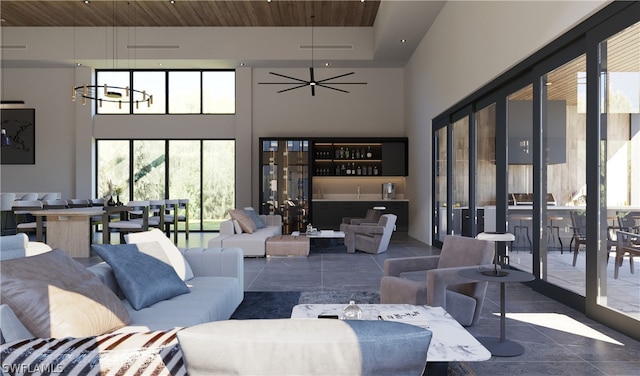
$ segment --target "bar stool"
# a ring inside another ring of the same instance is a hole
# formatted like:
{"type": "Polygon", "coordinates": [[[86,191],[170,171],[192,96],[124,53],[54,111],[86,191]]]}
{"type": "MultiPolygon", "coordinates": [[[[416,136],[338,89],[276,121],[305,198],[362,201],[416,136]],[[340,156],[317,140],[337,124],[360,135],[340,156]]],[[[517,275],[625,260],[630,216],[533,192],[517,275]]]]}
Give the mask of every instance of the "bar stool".
{"type": "Polygon", "coordinates": [[[512,244],[512,249],[517,249],[516,245],[523,243],[525,246],[525,236],[528,243],[528,248],[531,253],[532,243],[529,233],[528,226],[522,223],[525,221],[532,221],[532,215],[510,215],[510,221],[519,221],[519,224],[513,226],[514,232],[515,240],[512,244]]]}
{"type": "Polygon", "coordinates": [[[561,246],[559,247],[562,255],[563,253],[563,245],[562,241],[560,237],[560,227],[553,224],[553,221],[561,221],[564,219],[562,216],[550,215],[546,217],[548,221],[547,227],[548,231],[547,236],[547,245],[551,244],[551,246],[557,249],[556,244],[556,239],[559,244],[561,246]],[[555,231],[556,236],[553,235],[555,231]]]}

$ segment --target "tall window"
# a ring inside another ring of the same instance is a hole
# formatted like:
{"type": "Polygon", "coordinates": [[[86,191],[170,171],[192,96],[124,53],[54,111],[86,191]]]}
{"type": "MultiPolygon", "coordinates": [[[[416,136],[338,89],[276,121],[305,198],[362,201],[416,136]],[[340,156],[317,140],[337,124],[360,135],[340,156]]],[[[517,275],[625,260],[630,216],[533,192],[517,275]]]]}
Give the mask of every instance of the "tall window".
{"type": "Polygon", "coordinates": [[[95,75],[98,88],[96,94],[101,101],[97,101],[97,114],[235,114],[235,70],[177,70],[173,71],[159,70],[98,70],[95,75]],[[132,95],[126,96],[124,88],[136,91],[136,98],[140,98],[143,93],[152,96],[152,103],[131,101],[132,95]],[[101,89],[105,84],[109,87],[121,88],[121,97],[115,98],[101,89]]]}
{"type": "Polygon", "coordinates": [[[102,196],[108,193],[109,182],[120,194],[120,200],[125,203],[130,200],[179,199],[189,199],[189,229],[195,231],[219,231],[219,223],[224,220],[227,210],[235,207],[235,142],[231,140],[97,140],[97,194],[102,196]]]}

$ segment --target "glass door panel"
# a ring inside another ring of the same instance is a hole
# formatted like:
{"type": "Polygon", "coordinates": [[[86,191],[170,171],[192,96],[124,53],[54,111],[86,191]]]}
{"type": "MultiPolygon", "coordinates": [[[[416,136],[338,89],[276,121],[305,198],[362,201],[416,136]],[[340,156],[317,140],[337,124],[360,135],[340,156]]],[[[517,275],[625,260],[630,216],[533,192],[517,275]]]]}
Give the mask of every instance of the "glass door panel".
{"type": "Polygon", "coordinates": [[[133,140],[133,200],[153,200],[164,199],[165,195],[165,140],[133,140]]]}
{"type": "MultiPolygon", "coordinates": [[[[478,222],[477,232],[490,231],[496,231],[495,220],[496,190],[497,192],[496,173],[496,105],[492,104],[476,112],[477,140],[477,182],[476,195],[478,222]],[[485,214],[491,214],[489,228],[485,227],[485,214]]],[[[473,237],[478,234],[472,234],[473,237]]]]}
{"type": "Polygon", "coordinates": [[[452,233],[456,235],[474,236],[471,232],[471,221],[474,219],[470,217],[469,204],[469,117],[467,116],[453,123],[452,143],[453,143],[452,175],[453,203],[452,211],[453,215],[453,224],[452,233]]]}
{"type": "Polygon", "coordinates": [[[523,270],[532,271],[532,228],[533,218],[532,214],[533,194],[533,102],[532,85],[529,85],[508,96],[507,108],[508,148],[508,231],[516,236],[511,248],[510,263],[523,270]]]}
{"type": "Polygon", "coordinates": [[[434,205],[436,209],[436,213],[434,213],[434,237],[442,243],[448,232],[448,228],[447,221],[448,217],[447,198],[447,127],[443,127],[436,131],[434,139],[435,164],[434,205]]]}
{"type": "Polygon", "coordinates": [[[169,171],[168,175],[169,183],[169,199],[189,199],[189,207],[188,223],[182,222],[178,222],[178,231],[185,231],[187,225],[190,231],[198,231],[201,229],[200,200],[201,195],[200,186],[200,181],[202,173],[201,152],[201,140],[169,140],[169,171]]]}
{"type": "Polygon", "coordinates": [[[586,260],[585,253],[586,233],[583,225],[586,209],[586,55],[581,56],[549,72],[542,78],[546,94],[543,99],[546,110],[546,126],[543,131],[543,156],[546,163],[546,188],[548,199],[542,222],[544,226],[540,243],[541,277],[548,282],[583,296],[586,294],[585,284],[572,282],[584,280],[586,272],[586,260]],[[579,253],[573,253],[577,248],[579,253]]]}
{"type": "Polygon", "coordinates": [[[109,185],[120,194],[120,200],[126,202],[129,196],[129,153],[129,140],[101,140],[97,145],[97,161],[98,165],[97,172],[98,176],[97,181],[97,197],[108,199],[109,191],[109,185]]]}
{"type": "Polygon", "coordinates": [[[228,210],[235,208],[235,142],[232,140],[205,140],[203,143],[203,161],[207,161],[202,166],[202,222],[203,230],[207,231],[212,230],[219,231],[219,226],[220,222],[226,219],[228,210]]]}
{"type": "Polygon", "coordinates": [[[598,257],[600,280],[598,303],[634,318],[640,319],[640,294],[637,293],[640,282],[640,243],[634,234],[640,233],[640,22],[600,43],[601,66],[600,97],[602,120],[602,131],[601,154],[605,160],[602,167],[602,182],[605,187],[601,192],[606,211],[606,223],[603,217],[600,223],[602,240],[600,253],[603,257],[598,257]],[[636,264],[633,269],[631,263],[636,264]]]}

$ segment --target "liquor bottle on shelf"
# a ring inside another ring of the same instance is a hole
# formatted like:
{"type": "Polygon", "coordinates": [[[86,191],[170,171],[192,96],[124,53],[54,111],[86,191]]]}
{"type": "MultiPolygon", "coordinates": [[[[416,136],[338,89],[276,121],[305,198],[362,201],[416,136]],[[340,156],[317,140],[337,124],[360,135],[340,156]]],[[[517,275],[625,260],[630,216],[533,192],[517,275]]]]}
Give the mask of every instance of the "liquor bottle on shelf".
{"type": "Polygon", "coordinates": [[[373,168],[373,175],[378,175],[379,171],[378,172],[378,168],[376,164],[373,168]]]}
{"type": "Polygon", "coordinates": [[[340,175],[346,175],[346,169],[345,164],[342,164],[341,166],[341,170],[340,175]]]}
{"type": "Polygon", "coordinates": [[[362,175],[362,170],[360,165],[358,165],[356,169],[356,175],[362,175]]]}
{"type": "Polygon", "coordinates": [[[354,159],[360,159],[360,149],[356,149],[354,159]]]}

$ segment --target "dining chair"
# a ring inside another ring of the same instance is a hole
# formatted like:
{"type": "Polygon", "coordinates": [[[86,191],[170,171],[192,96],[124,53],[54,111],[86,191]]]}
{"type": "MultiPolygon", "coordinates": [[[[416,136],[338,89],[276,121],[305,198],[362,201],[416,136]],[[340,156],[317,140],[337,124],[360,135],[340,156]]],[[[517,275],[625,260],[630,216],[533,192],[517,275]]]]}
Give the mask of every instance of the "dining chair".
{"type": "Polygon", "coordinates": [[[586,214],[582,212],[572,211],[570,212],[572,225],[573,235],[570,244],[570,250],[573,243],[573,250],[574,254],[573,259],[573,266],[575,267],[577,260],[579,250],[581,245],[587,245],[586,236],[586,214]]]}
{"type": "Polygon", "coordinates": [[[617,211],[616,214],[618,222],[620,229],[624,231],[633,233],[640,234],[640,212],[623,212],[617,211]]]}
{"type": "Polygon", "coordinates": [[[42,201],[52,200],[56,200],[58,199],[58,195],[55,193],[47,193],[42,196],[42,197],[38,198],[42,201]]]}
{"type": "Polygon", "coordinates": [[[622,264],[625,255],[629,255],[630,271],[633,275],[634,271],[634,261],[633,257],[636,256],[640,257],[640,234],[624,231],[616,231],[616,238],[617,242],[616,249],[616,254],[614,270],[614,279],[618,279],[619,273],[619,269],[622,264]]]}
{"type": "MultiPolygon", "coordinates": [[[[30,233],[36,233],[37,227],[37,222],[35,217],[29,213],[32,211],[44,209],[42,201],[36,200],[18,200],[13,202],[12,206],[12,210],[14,214],[16,223],[16,228],[17,232],[30,233]]],[[[46,228],[46,221],[43,221],[43,236],[46,228]]]]}
{"type": "Polygon", "coordinates": [[[66,200],[56,199],[52,199],[50,200],[41,200],[43,204],[43,209],[64,209],[68,208],[68,204],[66,200]]]}
{"type": "Polygon", "coordinates": [[[174,225],[174,241],[177,245],[178,239],[178,226],[180,222],[184,222],[184,228],[185,238],[189,240],[189,198],[183,198],[176,200],[165,200],[165,205],[168,205],[166,201],[171,201],[174,206],[173,214],[169,214],[165,215],[164,220],[165,225],[165,229],[168,237],[169,231],[169,227],[165,224],[174,225]],[[177,204],[173,204],[173,201],[177,201],[177,204]]]}
{"type": "Polygon", "coordinates": [[[165,200],[149,200],[149,212],[150,216],[148,220],[149,227],[153,227],[158,228],[162,231],[164,230],[165,222],[165,200]]]}
{"type": "Polygon", "coordinates": [[[12,206],[16,196],[15,193],[0,193],[0,209],[1,215],[0,219],[1,229],[1,236],[12,235],[16,234],[16,228],[15,217],[12,208],[12,206]]]}
{"type": "Polygon", "coordinates": [[[25,193],[18,199],[21,201],[29,201],[38,200],[38,193],[25,193]]]}
{"type": "Polygon", "coordinates": [[[175,199],[166,199],[165,202],[165,208],[164,223],[165,227],[164,230],[167,237],[170,237],[171,232],[171,228],[173,225],[173,230],[174,244],[177,244],[178,239],[177,238],[178,228],[177,224],[175,220],[177,209],[178,211],[179,200],[175,199]]]}
{"type": "Polygon", "coordinates": [[[69,208],[76,208],[89,207],[92,205],[91,204],[90,200],[84,199],[67,199],[67,204],[69,208]]]}
{"type": "Polygon", "coordinates": [[[145,200],[129,201],[125,206],[106,206],[102,221],[103,233],[103,244],[110,244],[110,235],[111,231],[120,233],[120,243],[125,244],[124,235],[128,233],[135,232],[147,231],[149,227],[149,201],[145,200]],[[119,218],[114,218],[114,214],[119,214],[119,218]]]}

